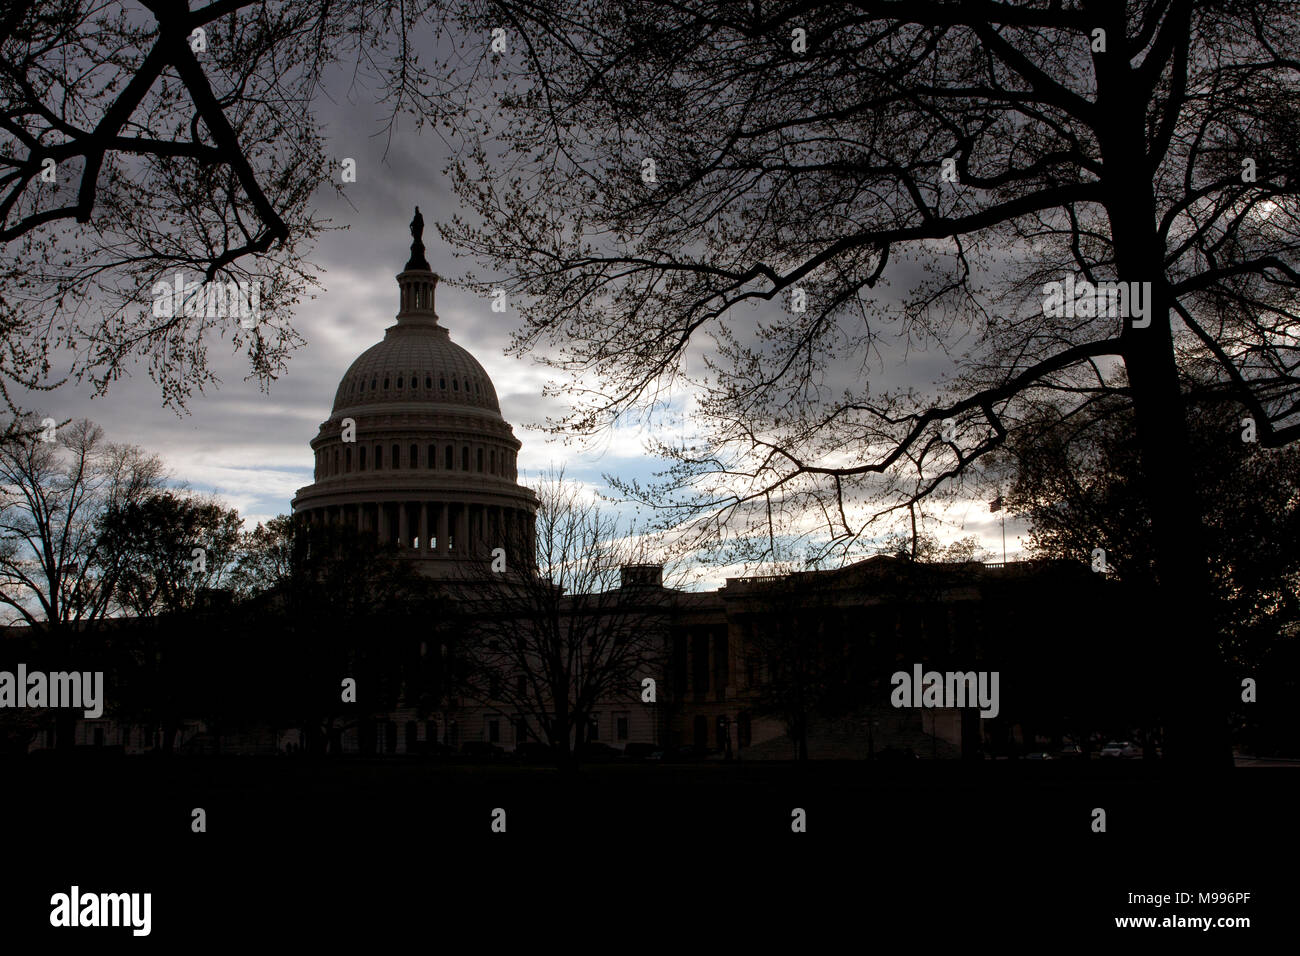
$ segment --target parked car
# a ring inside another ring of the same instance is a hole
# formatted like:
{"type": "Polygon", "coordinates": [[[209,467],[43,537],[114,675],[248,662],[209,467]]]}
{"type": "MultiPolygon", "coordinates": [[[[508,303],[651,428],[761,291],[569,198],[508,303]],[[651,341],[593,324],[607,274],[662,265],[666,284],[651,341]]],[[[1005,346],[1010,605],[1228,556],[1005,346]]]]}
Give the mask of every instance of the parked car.
{"type": "Polygon", "coordinates": [[[1043,751],[1035,751],[1026,754],[1024,759],[1029,760],[1050,760],[1054,759],[1050,753],[1043,751]]]}
{"type": "Polygon", "coordinates": [[[1060,759],[1083,759],[1085,755],[1080,745],[1067,743],[1063,745],[1056,755],[1060,759]]]}
{"type": "Polygon", "coordinates": [[[606,762],[622,756],[622,751],[605,743],[597,741],[585,743],[580,754],[580,759],[587,762],[606,762]]]}
{"type": "Polygon", "coordinates": [[[503,748],[489,742],[481,741],[471,741],[463,744],[461,750],[462,755],[471,760],[487,760],[496,761],[505,759],[506,753],[503,748]]]}
{"type": "Polygon", "coordinates": [[[456,756],[457,752],[454,748],[446,744],[434,741],[423,741],[418,744],[416,752],[420,755],[436,759],[447,759],[456,756]]]}
{"type": "Polygon", "coordinates": [[[197,733],[186,740],[178,747],[176,752],[184,756],[209,756],[221,753],[220,739],[214,734],[208,733],[197,733]]]}
{"type": "Polygon", "coordinates": [[[892,746],[888,746],[875,753],[874,759],[887,764],[902,763],[910,763],[920,759],[918,754],[910,747],[900,749],[892,746]]]}
{"type": "Polygon", "coordinates": [[[1136,758],[1142,755],[1142,750],[1130,741],[1110,741],[1102,748],[1100,756],[1104,758],[1136,758]]]}
{"type": "Polygon", "coordinates": [[[717,753],[714,749],[691,744],[693,745],[684,745],[669,749],[664,752],[663,760],[673,762],[694,762],[703,760],[717,753]]]}
{"type": "Polygon", "coordinates": [[[515,746],[514,755],[520,760],[532,763],[553,763],[557,759],[553,748],[546,744],[538,741],[528,741],[515,746]]]}
{"type": "Polygon", "coordinates": [[[632,742],[626,745],[623,751],[623,755],[625,759],[637,761],[655,759],[652,755],[658,752],[662,754],[662,749],[658,744],[632,742]]]}

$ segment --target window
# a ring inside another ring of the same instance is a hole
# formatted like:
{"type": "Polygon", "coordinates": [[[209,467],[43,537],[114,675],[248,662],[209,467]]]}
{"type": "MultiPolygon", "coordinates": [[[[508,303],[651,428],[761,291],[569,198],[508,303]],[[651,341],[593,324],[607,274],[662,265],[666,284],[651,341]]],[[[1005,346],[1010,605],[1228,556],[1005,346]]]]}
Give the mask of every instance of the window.
{"type": "Polygon", "coordinates": [[[432,380],[431,376],[426,376],[425,381],[425,389],[432,389],[432,380]]]}
{"type": "Polygon", "coordinates": [[[470,467],[469,454],[469,446],[462,446],[462,453],[461,457],[462,461],[460,470],[469,471],[470,467]]]}
{"type": "Polygon", "coordinates": [[[628,741],[629,732],[629,719],[626,715],[621,715],[616,718],[616,736],[618,741],[628,741]]]}
{"type": "Polygon", "coordinates": [[[511,719],[514,729],[516,745],[525,743],[528,739],[527,719],[521,715],[516,715],[511,719]]]}
{"type": "Polygon", "coordinates": [[[370,387],[372,391],[377,390],[378,385],[378,381],[377,376],[372,378],[371,382],[370,387]]]}
{"type": "Polygon", "coordinates": [[[438,741],[438,729],[436,720],[427,720],[425,730],[425,741],[431,743],[438,741]]]}
{"type": "Polygon", "coordinates": [[[453,391],[459,391],[459,381],[454,379],[453,378],[452,385],[453,391]]]}
{"type": "Polygon", "coordinates": [[[337,449],[335,449],[333,455],[333,473],[336,474],[339,472],[339,453],[337,449]]]}
{"type": "Polygon", "coordinates": [[[446,382],[445,378],[440,377],[439,381],[439,385],[440,389],[445,390],[447,386],[446,387],[446,382]]]}
{"type": "Polygon", "coordinates": [[[599,740],[599,714],[593,714],[589,716],[587,732],[587,739],[594,742],[599,740]]]}
{"type": "Polygon", "coordinates": [[[386,391],[389,387],[389,378],[386,376],[383,382],[383,387],[386,391]]]}
{"type": "Polygon", "coordinates": [[[403,378],[400,374],[396,380],[396,386],[399,390],[403,387],[403,378]]]}
{"type": "Polygon", "coordinates": [[[366,470],[366,450],[364,446],[358,448],[358,470],[362,471],[366,470]]]}
{"type": "Polygon", "coordinates": [[[352,466],[351,455],[351,448],[344,448],[344,462],[346,471],[351,471],[352,466]]]}
{"type": "Polygon", "coordinates": [[[427,468],[432,469],[436,467],[436,445],[429,445],[427,448],[427,468]]]}
{"type": "Polygon", "coordinates": [[[445,446],[444,465],[445,469],[450,470],[454,468],[453,455],[454,455],[453,446],[449,445],[445,446]]]}
{"type": "Polygon", "coordinates": [[[400,446],[395,443],[392,447],[391,467],[395,469],[400,468],[400,446]]]}
{"type": "Polygon", "coordinates": [[[418,468],[418,445],[412,444],[409,450],[410,454],[408,463],[408,467],[413,468],[418,468]]]}
{"type": "Polygon", "coordinates": [[[496,474],[496,457],[495,450],[489,451],[489,473],[496,474]]]}
{"type": "Polygon", "coordinates": [[[364,381],[363,379],[360,383],[360,393],[364,393],[366,386],[364,381]]]}
{"type": "Polygon", "coordinates": [[[464,382],[464,387],[467,394],[470,392],[470,382],[467,378],[464,382]]]}
{"type": "Polygon", "coordinates": [[[418,724],[414,721],[408,721],[405,725],[405,753],[415,753],[418,748],[418,724]]]}
{"type": "Polygon", "coordinates": [[[488,739],[490,743],[495,744],[500,743],[500,721],[497,719],[490,719],[487,721],[488,729],[488,739]]]}
{"type": "Polygon", "coordinates": [[[488,695],[490,699],[495,700],[499,698],[501,693],[501,686],[500,679],[496,674],[490,676],[488,695]]]}
{"type": "Polygon", "coordinates": [[[374,466],[375,470],[380,470],[383,466],[382,446],[376,445],[374,452],[374,466]]]}
{"type": "Polygon", "coordinates": [[[482,448],[478,448],[476,454],[476,468],[477,472],[482,473],[484,470],[484,451],[482,448]]]}

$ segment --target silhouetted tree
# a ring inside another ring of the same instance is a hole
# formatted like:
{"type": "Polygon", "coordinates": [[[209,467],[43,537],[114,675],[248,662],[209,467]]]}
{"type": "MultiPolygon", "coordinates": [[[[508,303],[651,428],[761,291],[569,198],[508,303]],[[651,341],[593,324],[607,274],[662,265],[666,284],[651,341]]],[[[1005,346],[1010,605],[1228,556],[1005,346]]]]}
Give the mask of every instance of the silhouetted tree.
{"type": "Polygon", "coordinates": [[[444,225],[444,235],[494,267],[525,321],[515,344],[574,377],[575,410],[556,430],[592,434],[628,410],[686,391],[694,397],[702,438],[660,450],[675,461],[661,484],[624,490],[712,540],[746,538],[772,543],[816,514],[828,549],[850,554],[871,524],[968,475],[1043,394],[1083,407],[1110,394],[1132,404],[1148,514],[1167,669],[1158,692],[1170,726],[1168,754],[1188,761],[1228,762],[1224,685],[1206,605],[1210,573],[1198,504],[1185,477],[1193,467],[1178,371],[1186,360],[1211,363],[1215,395],[1249,409],[1262,446],[1278,447],[1300,436],[1297,324],[1300,118],[1293,66],[1300,57],[1300,20],[1292,4],[1147,0],[1123,3],[766,2],[727,4],[676,2],[550,4],[556,26],[502,66],[498,126],[478,132],[453,169],[454,183],[473,214],[444,225]],[[859,375],[889,342],[953,354],[937,388],[895,387],[859,375]],[[1127,312],[1085,295],[1078,311],[1055,310],[1049,282],[1121,282],[1146,295],[1127,312]],[[525,81],[539,62],[548,82],[525,81]]]}
{"type": "MultiPolygon", "coordinates": [[[[641,707],[642,679],[661,678],[669,611],[661,577],[643,583],[622,578],[625,567],[662,575],[662,565],[650,564],[651,543],[621,528],[616,518],[560,473],[547,475],[535,489],[540,501],[536,519],[536,568],[507,564],[504,573],[493,572],[490,559],[472,565],[457,585],[458,641],[464,666],[459,686],[465,696],[485,706],[497,708],[505,720],[520,718],[552,748],[558,765],[571,771],[580,761],[591,715],[601,703],[622,702],[630,708],[641,707]]],[[[524,553],[523,548],[507,548],[507,556],[524,553]]]]}
{"type": "Polygon", "coordinates": [[[281,727],[301,726],[306,731],[309,750],[320,753],[331,749],[337,734],[401,703],[427,697],[429,686],[442,684],[440,649],[449,612],[435,583],[415,570],[412,563],[377,545],[373,536],[344,525],[308,525],[282,515],[256,530],[244,540],[251,548],[241,559],[241,574],[256,568],[279,567],[286,552],[290,559],[287,577],[265,580],[265,590],[245,594],[239,616],[249,630],[260,635],[254,655],[258,663],[260,689],[249,696],[254,706],[245,712],[281,727]],[[356,703],[343,701],[342,681],[356,680],[356,703]]]}
{"type": "MultiPolygon", "coordinates": [[[[1300,451],[1293,446],[1274,450],[1243,440],[1242,409],[1216,404],[1195,404],[1189,410],[1189,430],[1194,466],[1186,477],[1203,520],[1210,561],[1210,608],[1219,638],[1219,652],[1238,682],[1246,676],[1267,681],[1274,725],[1295,725],[1296,688],[1291,665],[1300,649],[1300,451]]],[[[1121,401],[1100,402],[1063,428],[1059,409],[1043,408],[1040,419],[1028,424],[1007,444],[1016,479],[1007,504],[1030,521],[1029,548],[1038,555],[1089,563],[1101,548],[1109,573],[1137,591],[1150,587],[1156,575],[1148,509],[1141,491],[1142,463],[1133,431],[1131,410],[1121,401]]],[[[1256,715],[1262,708],[1252,705],[1240,708],[1243,718],[1256,715]]]]}
{"type": "MultiPolygon", "coordinates": [[[[66,359],[72,375],[103,392],[133,361],[145,359],[166,403],[183,408],[193,389],[217,383],[207,364],[207,344],[215,335],[244,351],[254,375],[268,385],[303,339],[292,323],[292,310],[313,279],[303,255],[325,225],[312,205],[321,187],[343,188],[343,157],[330,156],[312,106],[331,80],[367,84],[394,116],[405,111],[437,130],[444,112],[461,107],[461,82],[454,73],[428,67],[420,58],[432,46],[451,43],[441,6],[382,0],[217,0],[193,5],[162,0],[41,3],[13,0],[0,7],[0,248],[0,397],[9,398],[6,384],[37,388],[60,376],[66,359]],[[204,307],[208,296],[186,291],[183,309],[164,297],[180,275],[185,283],[259,283],[258,313],[246,318],[204,307]]],[[[487,35],[458,38],[466,71],[490,55],[487,35]]]]}
{"type": "MultiPolygon", "coordinates": [[[[41,632],[45,658],[53,667],[85,669],[86,646],[77,651],[82,661],[70,660],[77,632],[106,618],[117,609],[117,587],[128,561],[125,551],[114,547],[102,531],[104,517],[140,501],[157,490],[164,476],[160,460],[136,447],[106,443],[101,428],[83,419],[55,430],[41,428],[31,420],[21,430],[31,437],[0,444],[0,603],[10,611],[10,620],[21,621],[41,632]]],[[[75,715],[63,709],[56,714],[60,747],[71,746],[75,715]]]]}

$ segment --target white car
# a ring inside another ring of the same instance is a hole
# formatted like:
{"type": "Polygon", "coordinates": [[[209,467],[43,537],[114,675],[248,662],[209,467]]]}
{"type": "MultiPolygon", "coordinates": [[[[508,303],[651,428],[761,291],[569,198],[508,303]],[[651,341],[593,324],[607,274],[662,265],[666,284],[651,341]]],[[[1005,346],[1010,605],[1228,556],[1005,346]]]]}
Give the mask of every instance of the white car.
{"type": "Polygon", "coordinates": [[[1109,757],[1121,757],[1132,758],[1141,756],[1141,749],[1129,741],[1111,741],[1106,744],[1100,752],[1100,756],[1104,758],[1109,757]]]}

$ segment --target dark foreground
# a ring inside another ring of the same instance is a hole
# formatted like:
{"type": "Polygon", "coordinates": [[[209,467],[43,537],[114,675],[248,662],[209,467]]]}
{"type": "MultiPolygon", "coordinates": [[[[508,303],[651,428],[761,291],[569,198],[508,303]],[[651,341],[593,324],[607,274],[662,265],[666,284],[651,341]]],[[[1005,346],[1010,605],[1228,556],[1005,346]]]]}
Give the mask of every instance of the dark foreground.
{"type": "Polygon", "coordinates": [[[593,766],[571,781],[544,767],[444,766],[416,761],[255,758],[68,760],[26,758],[1,763],[0,933],[6,941],[134,948],[264,940],[323,943],[336,952],[349,937],[383,947],[423,939],[436,948],[558,942],[574,950],[644,945],[782,946],[821,940],[811,951],[884,945],[884,940],[1068,940],[1093,935],[1181,940],[1198,933],[1229,946],[1293,933],[1300,769],[1254,767],[1188,779],[1142,764],[928,763],[888,767],[877,764],[593,766]],[[152,892],[152,931],[135,939],[128,929],[50,927],[51,896],[76,884],[88,892],[152,892]],[[1115,916],[1249,916],[1250,929],[1115,928],[1115,916]],[[1189,893],[1192,904],[1133,905],[1128,894],[1173,894],[1189,893]],[[1250,893],[1244,903],[1197,903],[1201,893],[1250,893]],[[192,810],[206,810],[207,833],[191,832],[192,810]],[[806,811],[806,833],[790,829],[795,808],[806,811]],[[1106,833],[1092,832],[1095,808],[1106,810],[1106,833]],[[492,832],[493,811],[504,809],[506,832],[492,832]]]}

